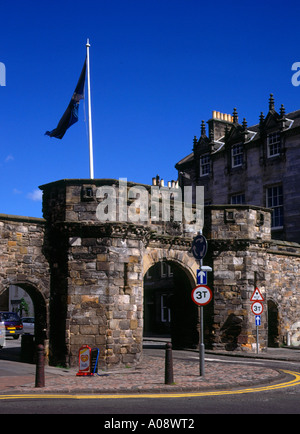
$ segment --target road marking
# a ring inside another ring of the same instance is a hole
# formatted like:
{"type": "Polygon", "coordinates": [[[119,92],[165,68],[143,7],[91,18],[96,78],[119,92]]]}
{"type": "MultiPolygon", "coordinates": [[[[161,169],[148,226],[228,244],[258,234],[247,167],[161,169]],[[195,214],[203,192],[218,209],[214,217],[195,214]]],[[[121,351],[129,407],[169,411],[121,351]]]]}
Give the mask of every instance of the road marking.
{"type": "Polygon", "coordinates": [[[53,394],[46,393],[40,394],[35,393],[31,394],[22,394],[0,395],[0,400],[19,399],[105,399],[150,398],[173,398],[196,397],[212,396],[229,395],[251,393],[255,393],[265,391],[281,389],[300,385],[300,373],[286,370],[281,371],[295,377],[293,380],[286,382],[272,385],[257,387],[234,390],[228,390],[200,392],[174,393],[151,393],[143,394],[145,393],[127,394],[90,394],[53,394]]]}
{"type": "MultiPolygon", "coordinates": [[[[209,358],[205,358],[205,361],[212,362],[225,363],[242,364],[260,365],[265,364],[262,362],[244,361],[239,361],[241,360],[236,361],[230,360],[219,359],[209,358]]],[[[191,357],[194,359],[199,359],[199,357],[191,357]]]]}

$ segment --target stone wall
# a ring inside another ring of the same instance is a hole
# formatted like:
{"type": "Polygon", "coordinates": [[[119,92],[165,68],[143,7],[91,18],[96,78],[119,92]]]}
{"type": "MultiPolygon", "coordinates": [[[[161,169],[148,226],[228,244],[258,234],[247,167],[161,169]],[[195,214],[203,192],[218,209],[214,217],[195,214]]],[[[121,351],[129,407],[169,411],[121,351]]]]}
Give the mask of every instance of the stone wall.
{"type": "MultiPolygon", "coordinates": [[[[102,199],[97,196],[97,186],[106,184],[108,180],[65,180],[43,186],[43,207],[45,220],[0,215],[0,293],[11,284],[22,286],[33,299],[38,324],[39,340],[49,341],[49,362],[54,365],[61,364],[78,366],[78,349],[84,345],[100,348],[100,366],[107,367],[137,364],[142,358],[143,326],[143,288],[145,272],[158,262],[166,261],[175,266],[178,278],[177,292],[186,292],[189,303],[194,306],[190,298],[191,289],[196,285],[196,272],[199,265],[190,252],[193,233],[185,231],[184,225],[173,223],[142,224],[122,221],[99,221],[96,216],[96,209],[102,199]]],[[[260,331],[260,349],[268,346],[268,304],[273,303],[278,311],[278,343],[288,342],[300,346],[299,287],[300,259],[300,244],[272,240],[270,229],[270,210],[246,205],[213,206],[206,207],[204,231],[209,248],[203,264],[211,266],[213,271],[209,275],[209,285],[213,291],[213,300],[205,309],[205,336],[207,346],[218,349],[255,351],[256,333],[250,298],[257,285],[265,298],[260,331]]],[[[179,308],[182,322],[195,314],[184,302],[179,308]]],[[[195,333],[199,323],[187,323],[183,334],[195,333]]],[[[116,181],[111,180],[111,186],[116,185],[116,181]]]]}
{"type": "Polygon", "coordinates": [[[273,240],[266,252],[265,270],[267,293],[268,299],[274,301],[278,307],[280,330],[280,335],[279,339],[281,343],[289,344],[295,346],[300,346],[300,319],[299,315],[300,309],[300,246],[299,244],[273,240]]]}
{"type": "MultiPolygon", "coordinates": [[[[148,268],[161,258],[173,260],[183,268],[187,267],[190,279],[194,284],[197,265],[193,257],[187,255],[186,250],[190,248],[192,233],[182,236],[183,229],[170,223],[153,225],[147,221],[143,223],[100,221],[97,216],[97,208],[105,199],[99,195],[99,187],[106,186],[116,191],[116,219],[119,219],[119,205],[121,198],[118,180],[65,180],[42,186],[44,194],[43,203],[43,210],[46,221],[45,249],[51,270],[51,294],[52,300],[50,312],[50,357],[53,363],[67,363],[73,365],[78,362],[78,350],[83,343],[100,349],[99,364],[105,367],[138,363],[142,354],[143,326],[143,279],[148,268]]],[[[127,197],[125,205],[129,207],[132,203],[127,197]]],[[[135,185],[129,182],[128,189],[135,185]]]]}
{"type": "Polygon", "coordinates": [[[142,287],[143,277],[141,247],[141,237],[133,230],[124,229],[123,237],[126,231],[126,239],[122,239],[121,235],[112,224],[110,233],[105,236],[94,238],[82,231],[79,237],[74,237],[75,231],[69,239],[70,243],[68,251],[68,298],[67,319],[69,334],[69,346],[70,364],[76,360],[78,352],[78,346],[84,342],[92,347],[98,347],[100,351],[100,365],[108,366],[118,364],[128,364],[138,361],[142,350],[142,331],[143,327],[142,310],[143,303],[142,296],[142,287]]]}
{"type": "Polygon", "coordinates": [[[268,305],[270,301],[274,302],[278,310],[278,344],[287,343],[287,333],[292,344],[298,346],[300,342],[299,304],[300,300],[299,286],[300,278],[300,245],[296,243],[272,240],[270,234],[270,211],[261,207],[233,206],[211,206],[205,226],[210,245],[209,260],[213,270],[214,308],[214,320],[212,334],[212,347],[220,349],[253,351],[256,347],[256,334],[255,317],[251,310],[251,297],[255,288],[259,288],[264,298],[264,310],[261,316],[262,325],[259,329],[259,343],[261,349],[266,349],[268,345],[268,328],[270,327],[268,315],[268,305]]]}
{"type": "MultiPolygon", "coordinates": [[[[256,339],[253,327],[250,299],[255,287],[257,278],[256,274],[258,270],[262,270],[264,263],[264,245],[270,241],[270,211],[266,209],[239,205],[241,206],[211,206],[208,215],[205,227],[207,231],[210,249],[209,253],[213,271],[214,307],[214,320],[212,334],[212,347],[229,350],[252,349],[252,345],[256,339]]],[[[266,347],[266,338],[264,337],[262,346],[266,347]]],[[[260,284],[264,283],[260,279],[260,284]]]]}
{"type": "Polygon", "coordinates": [[[8,285],[12,282],[23,282],[27,280],[32,282],[36,282],[40,285],[47,287],[49,283],[48,267],[42,250],[43,246],[44,230],[45,221],[42,219],[29,218],[16,216],[11,216],[0,214],[0,258],[1,264],[0,275],[3,280],[1,281],[2,285],[8,285]]]}
{"type": "Polygon", "coordinates": [[[49,301],[50,295],[50,274],[49,265],[44,253],[43,247],[44,241],[45,220],[36,218],[13,216],[0,214],[0,294],[8,289],[10,285],[16,285],[26,290],[32,299],[34,304],[37,328],[36,337],[37,342],[46,342],[47,347],[47,331],[49,301]]]}

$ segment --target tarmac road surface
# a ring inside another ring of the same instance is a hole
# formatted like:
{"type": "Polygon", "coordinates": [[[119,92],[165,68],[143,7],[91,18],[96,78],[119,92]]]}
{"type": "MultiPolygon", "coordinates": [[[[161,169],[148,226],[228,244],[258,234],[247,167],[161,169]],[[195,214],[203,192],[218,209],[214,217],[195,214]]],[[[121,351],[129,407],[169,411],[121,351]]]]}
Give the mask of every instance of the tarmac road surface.
{"type": "MultiPolygon", "coordinates": [[[[183,418],[192,414],[196,425],[200,414],[277,414],[300,414],[300,351],[287,349],[270,349],[267,354],[249,357],[230,357],[206,351],[205,364],[205,377],[199,377],[199,360],[197,352],[189,351],[173,351],[174,385],[164,385],[164,347],[154,348],[154,345],[144,349],[144,360],[138,370],[133,368],[113,371],[99,372],[99,376],[86,378],[76,377],[76,369],[69,370],[60,368],[46,367],[46,388],[36,389],[34,383],[35,366],[5,359],[10,352],[16,357],[18,341],[13,341],[0,353],[0,414],[22,413],[67,414],[101,414],[99,421],[113,423],[106,415],[124,415],[119,419],[132,415],[175,415],[182,429],[183,418]]],[[[141,425],[135,429],[144,430],[146,425],[141,425]]]]}

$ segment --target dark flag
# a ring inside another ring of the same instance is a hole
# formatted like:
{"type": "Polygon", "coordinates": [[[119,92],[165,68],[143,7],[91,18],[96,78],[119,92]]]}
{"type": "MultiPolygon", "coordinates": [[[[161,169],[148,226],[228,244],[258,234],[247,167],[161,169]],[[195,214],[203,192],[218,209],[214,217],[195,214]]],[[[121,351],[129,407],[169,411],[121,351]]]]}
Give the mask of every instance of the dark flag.
{"type": "Polygon", "coordinates": [[[78,121],[78,115],[79,101],[84,98],[84,93],[86,70],[86,61],[85,61],[81,74],[74,92],[70,102],[65,112],[59,122],[56,128],[51,131],[46,131],[45,135],[62,139],[67,129],[71,126],[78,121]]]}

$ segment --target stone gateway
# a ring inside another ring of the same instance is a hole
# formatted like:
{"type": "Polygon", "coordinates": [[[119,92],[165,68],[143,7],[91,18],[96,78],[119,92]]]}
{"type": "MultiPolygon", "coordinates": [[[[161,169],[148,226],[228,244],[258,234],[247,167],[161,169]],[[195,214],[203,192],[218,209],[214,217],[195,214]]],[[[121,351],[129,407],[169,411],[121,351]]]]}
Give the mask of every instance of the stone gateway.
{"type": "MultiPolygon", "coordinates": [[[[33,300],[36,319],[36,341],[45,343],[49,364],[78,366],[78,349],[83,345],[100,348],[99,366],[103,368],[138,364],[142,356],[144,324],[151,306],[145,307],[145,277],[157,263],[171,264],[173,270],[174,296],[170,305],[173,345],[179,348],[198,346],[198,321],[197,308],[191,300],[191,289],[195,287],[198,264],[191,253],[191,244],[196,233],[191,222],[159,221],[154,223],[150,220],[142,222],[120,221],[117,213],[116,221],[98,221],[95,210],[103,198],[97,197],[97,190],[101,185],[115,188],[117,202],[119,181],[108,179],[85,180],[76,179],[57,181],[43,186],[43,219],[0,215],[0,295],[11,285],[17,285],[25,289],[33,300]]],[[[255,287],[259,288],[265,300],[260,337],[261,349],[284,342],[299,345],[300,299],[299,294],[300,244],[271,239],[271,214],[269,209],[246,205],[206,206],[203,233],[208,241],[208,252],[203,263],[213,268],[207,285],[213,290],[213,300],[205,309],[205,334],[206,346],[230,351],[255,351],[255,323],[250,300],[255,287]]],[[[144,186],[150,194],[150,186],[144,186]]],[[[135,183],[128,183],[130,189],[135,183]]]]}

